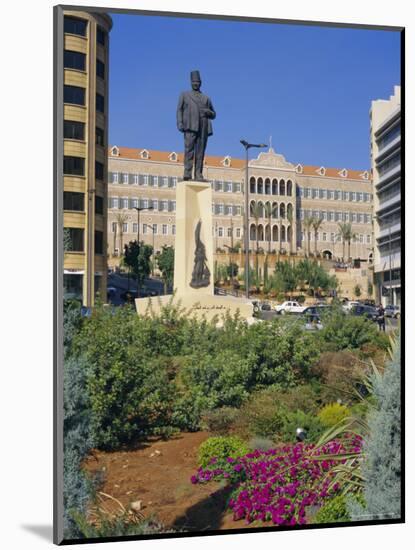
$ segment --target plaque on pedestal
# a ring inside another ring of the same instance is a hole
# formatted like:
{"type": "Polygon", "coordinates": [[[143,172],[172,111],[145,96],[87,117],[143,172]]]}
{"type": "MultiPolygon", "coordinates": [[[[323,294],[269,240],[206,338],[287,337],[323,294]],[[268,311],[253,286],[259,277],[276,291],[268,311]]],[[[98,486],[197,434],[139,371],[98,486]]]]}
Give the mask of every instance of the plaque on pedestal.
{"type": "MultiPolygon", "coordinates": [[[[239,313],[244,318],[252,320],[253,308],[252,303],[245,298],[237,298],[233,296],[214,296],[213,234],[212,229],[212,189],[210,183],[195,181],[184,181],[179,183],[176,192],[176,226],[174,276],[174,303],[179,303],[188,315],[195,315],[199,318],[203,317],[209,320],[216,316],[220,319],[223,315],[239,313]]],[[[155,313],[172,301],[172,295],[152,298],[140,298],[135,301],[138,314],[144,314],[150,310],[155,313]]]]}

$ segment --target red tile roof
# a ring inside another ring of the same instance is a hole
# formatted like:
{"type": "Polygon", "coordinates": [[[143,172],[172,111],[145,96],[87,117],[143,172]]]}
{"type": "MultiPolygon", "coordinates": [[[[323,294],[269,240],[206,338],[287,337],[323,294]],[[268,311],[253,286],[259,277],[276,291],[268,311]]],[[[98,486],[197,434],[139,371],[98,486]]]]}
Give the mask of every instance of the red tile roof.
{"type": "MultiPolygon", "coordinates": [[[[174,164],[183,164],[183,153],[177,153],[177,161],[171,160],[171,156],[174,151],[163,151],[140,148],[133,148],[120,146],[116,146],[120,154],[112,156],[111,151],[115,146],[108,147],[108,155],[112,158],[120,158],[144,160],[159,162],[164,162],[174,164]],[[146,150],[149,156],[148,159],[141,159],[141,153],[146,150]]],[[[370,181],[371,177],[370,171],[360,170],[350,170],[346,169],[348,175],[342,177],[340,173],[344,168],[325,168],[325,172],[324,176],[320,175],[320,170],[321,166],[301,165],[302,169],[299,175],[341,178],[345,180],[351,180],[370,181]],[[366,171],[368,175],[366,179],[363,175],[366,171]]],[[[226,167],[240,169],[245,167],[245,159],[217,156],[205,156],[205,164],[211,167],[226,168],[226,167]],[[224,163],[224,158],[230,158],[230,165],[226,166],[224,163]]]]}

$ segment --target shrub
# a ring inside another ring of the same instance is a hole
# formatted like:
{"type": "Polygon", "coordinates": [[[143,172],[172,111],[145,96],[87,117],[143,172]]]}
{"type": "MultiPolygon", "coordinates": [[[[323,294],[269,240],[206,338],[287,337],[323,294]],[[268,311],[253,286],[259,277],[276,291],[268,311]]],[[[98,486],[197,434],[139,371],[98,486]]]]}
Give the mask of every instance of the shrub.
{"type": "Polygon", "coordinates": [[[298,385],[285,391],[278,390],[274,392],[275,398],[286,411],[293,412],[301,410],[307,413],[316,413],[318,409],[318,395],[317,393],[311,384],[305,384],[301,385],[298,385]]]}
{"type": "Polygon", "coordinates": [[[382,375],[375,372],[372,376],[373,392],[378,405],[369,417],[370,434],[364,446],[364,460],[362,466],[362,473],[365,480],[365,484],[363,493],[366,504],[366,510],[358,506],[351,506],[352,519],[372,519],[399,518],[401,514],[401,402],[401,381],[400,344],[394,344],[392,359],[382,375]]]}
{"type": "Polygon", "coordinates": [[[267,451],[275,447],[275,442],[270,439],[258,437],[253,437],[249,442],[249,447],[253,450],[267,451]]]}
{"type": "Polygon", "coordinates": [[[224,435],[228,433],[233,425],[239,413],[238,409],[229,407],[221,407],[221,408],[206,412],[202,417],[203,427],[207,429],[213,433],[219,435],[224,435]]]}
{"type": "MultiPolygon", "coordinates": [[[[313,518],[312,523],[316,524],[320,524],[338,522],[348,522],[352,520],[348,511],[348,500],[346,496],[342,495],[337,495],[324,503],[313,518]]],[[[364,503],[362,496],[354,496],[353,499],[363,505],[364,503]]]]}
{"type": "Polygon", "coordinates": [[[129,535],[150,535],[162,533],[174,533],[175,530],[167,529],[156,518],[144,518],[142,519],[130,514],[125,509],[116,514],[112,514],[99,510],[97,514],[97,519],[93,524],[83,515],[79,514],[75,514],[76,522],[81,536],[92,539],[100,539],[104,537],[117,537],[129,535]]]}
{"type": "Polygon", "coordinates": [[[326,404],[319,412],[318,417],[320,421],[324,427],[329,428],[334,426],[346,418],[350,416],[350,409],[344,405],[337,403],[326,404]]]}
{"type": "Polygon", "coordinates": [[[92,412],[91,425],[92,433],[97,446],[104,449],[114,449],[132,442],[139,437],[154,434],[162,434],[170,432],[172,427],[172,413],[174,398],[174,387],[168,383],[166,361],[157,357],[152,359],[140,356],[128,347],[117,350],[113,347],[111,356],[107,356],[107,349],[100,348],[98,343],[96,348],[88,351],[88,357],[90,370],[87,382],[88,391],[91,397],[91,408],[92,412]]]}
{"type": "Polygon", "coordinates": [[[285,390],[275,386],[256,392],[250,396],[249,400],[244,403],[234,424],[234,430],[244,438],[256,437],[277,440],[282,440],[289,433],[288,441],[295,441],[295,428],[293,434],[288,429],[283,426],[292,418],[291,413],[303,412],[305,416],[301,419],[307,418],[307,422],[311,425],[311,418],[316,423],[315,414],[318,409],[316,393],[310,385],[301,385],[285,390]]]}
{"type": "Polygon", "coordinates": [[[358,399],[355,389],[363,379],[365,372],[365,368],[352,351],[344,351],[330,352],[326,351],[321,354],[318,363],[312,368],[312,373],[322,385],[319,388],[319,399],[324,405],[336,401],[339,399],[348,404],[355,403],[358,399]]]}
{"type": "Polygon", "coordinates": [[[87,369],[87,364],[84,358],[72,355],[72,343],[74,338],[81,326],[80,304],[72,302],[65,302],[64,307],[64,380],[63,384],[64,418],[63,436],[64,440],[63,473],[64,529],[65,538],[79,538],[82,534],[74,518],[74,513],[85,514],[92,489],[91,483],[82,471],[81,466],[83,460],[93,445],[90,422],[90,404],[85,388],[87,369]]]}
{"type": "Polygon", "coordinates": [[[230,457],[234,458],[245,455],[250,451],[242,440],[233,436],[229,436],[227,437],[211,437],[201,444],[199,448],[198,463],[203,469],[214,463],[215,468],[226,463],[226,459],[230,457]]]}
{"type": "Polygon", "coordinates": [[[318,335],[324,344],[327,350],[334,351],[345,349],[357,349],[368,343],[374,343],[378,346],[387,349],[388,345],[388,340],[378,329],[377,324],[369,320],[362,316],[347,315],[342,312],[341,308],[337,308],[333,311],[323,317],[323,329],[319,331],[318,335]]]}
{"type": "Polygon", "coordinates": [[[318,418],[314,415],[305,413],[299,410],[294,412],[287,412],[283,417],[282,427],[279,432],[279,440],[285,443],[296,441],[296,432],[297,428],[303,428],[306,432],[306,442],[316,442],[324,431],[324,427],[318,418]]]}
{"type": "Polygon", "coordinates": [[[240,410],[240,414],[235,422],[235,429],[237,433],[246,438],[255,436],[274,439],[282,428],[284,410],[279,404],[278,399],[279,391],[275,390],[264,390],[253,394],[240,410]]]}

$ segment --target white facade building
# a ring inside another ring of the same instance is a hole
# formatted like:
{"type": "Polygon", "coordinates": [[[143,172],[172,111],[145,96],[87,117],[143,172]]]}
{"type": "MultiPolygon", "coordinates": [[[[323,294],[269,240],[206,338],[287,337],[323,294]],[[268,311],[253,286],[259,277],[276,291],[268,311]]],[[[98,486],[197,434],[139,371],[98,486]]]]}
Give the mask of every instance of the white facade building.
{"type": "Polygon", "coordinates": [[[401,105],[400,86],[395,86],[393,95],[387,100],[378,100],[372,101],[370,114],[371,128],[371,160],[373,175],[374,199],[373,203],[374,211],[374,275],[376,300],[385,305],[390,303],[400,305],[401,299],[401,105]]]}

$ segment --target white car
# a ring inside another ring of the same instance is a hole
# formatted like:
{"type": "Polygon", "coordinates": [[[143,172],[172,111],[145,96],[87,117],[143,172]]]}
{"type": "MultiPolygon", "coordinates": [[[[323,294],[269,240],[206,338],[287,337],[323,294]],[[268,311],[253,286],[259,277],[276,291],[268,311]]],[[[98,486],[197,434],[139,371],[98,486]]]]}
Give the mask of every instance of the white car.
{"type": "Polygon", "coordinates": [[[279,305],[275,306],[275,311],[280,314],[291,313],[301,313],[305,310],[305,306],[301,306],[298,302],[294,301],[287,301],[279,305]]]}

